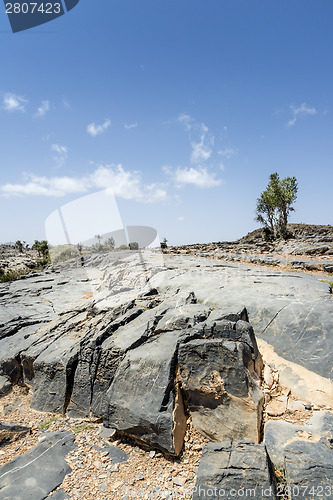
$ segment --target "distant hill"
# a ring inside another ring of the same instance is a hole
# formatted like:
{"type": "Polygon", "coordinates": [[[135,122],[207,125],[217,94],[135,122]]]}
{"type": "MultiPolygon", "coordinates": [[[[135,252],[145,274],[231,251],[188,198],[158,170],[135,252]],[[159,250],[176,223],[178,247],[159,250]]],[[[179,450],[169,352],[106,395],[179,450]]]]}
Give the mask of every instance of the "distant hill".
{"type": "MultiPolygon", "coordinates": [[[[318,242],[333,242],[333,225],[323,225],[299,224],[293,223],[295,224],[288,224],[287,228],[292,235],[290,239],[294,239],[306,241],[310,242],[315,240],[318,242]]],[[[247,243],[257,243],[260,241],[265,241],[265,235],[264,228],[260,228],[248,233],[246,236],[245,236],[237,240],[238,242],[247,243]]]]}

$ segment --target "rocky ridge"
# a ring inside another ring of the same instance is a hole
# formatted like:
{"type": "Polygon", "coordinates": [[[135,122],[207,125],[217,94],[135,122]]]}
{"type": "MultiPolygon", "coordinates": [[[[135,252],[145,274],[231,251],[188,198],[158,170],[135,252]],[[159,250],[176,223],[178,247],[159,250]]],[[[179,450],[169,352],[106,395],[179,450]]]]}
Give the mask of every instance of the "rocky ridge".
{"type": "MultiPolygon", "coordinates": [[[[330,479],[331,408],[333,404],[330,357],[331,347],[330,331],[333,309],[329,285],[310,275],[277,272],[219,260],[188,255],[162,256],[152,251],[95,256],[82,267],[74,262],[59,265],[21,280],[0,286],[0,304],[1,390],[6,402],[20,385],[28,390],[32,415],[41,415],[40,411],[59,415],[54,431],[70,430],[66,422],[93,427],[82,432],[93,438],[87,452],[93,459],[97,422],[103,419],[104,425],[114,430],[110,439],[129,456],[134,445],[125,443],[132,440],[161,457],[181,454],[188,461],[196,445],[192,436],[200,434],[213,443],[205,449],[195,485],[191,475],[181,475],[166,494],[157,489],[164,475],[154,481],[154,490],[149,488],[147,475],[137,472],[135,477],[125,463],[118,465],[112,461],[106,472],[94,473],[101,482],[79,492],[68,476],[62,483],[68,497],[80,498],[181,498],[180,483],[187,488],[185,498],[191,498],[188,487],[192,484],[194,498],[200,488],[232,488],[237,486],[237,480],[229,484],[223,478],[232,477],[232,470],[249,457],[247,477],[262,482],[251,462],[256,453],[267,453],[267,486],[273,498],[277,493],[271,461],[280,463],[271,445],[280,430],[269,433],[268,423],[289,419],[295,436],[295,448],[282,445],[289,484],[295,484],[295,477],[307,476],[312,464],[298,474],[295,453],[321,457],[326,476],[314,475],[309,482],[320,486],[330,479]],[[215,472],[206,460],[212,454],[225,453],[236,458],[215,472]],[[317,425],[306,421],[314,414],[325,415],[325,425],[317,425]],[[146,486],[140,490],[134,486],[138,483],[146,486]],[[208,468],[212,475],[207,479],[208,468]]],[[[6,428],[5,449],[30,438],[13,430],[14,438],[8,439],[10,431],[6,428]]],[[[80,476],[79,457],[74,449],[73,474],[80,476]]],[[[1,420],[8,425],[10,415],[16,415],[16,410],[7,413],[4,405],[1,420]]],[[[28,423],[22,420],[13,422],[23,426],[28,423]]],[[[178,467],[177,458],[169,458],[178,467]]],[[[134,460],[135,467],[144,467],[134,460]]]]}

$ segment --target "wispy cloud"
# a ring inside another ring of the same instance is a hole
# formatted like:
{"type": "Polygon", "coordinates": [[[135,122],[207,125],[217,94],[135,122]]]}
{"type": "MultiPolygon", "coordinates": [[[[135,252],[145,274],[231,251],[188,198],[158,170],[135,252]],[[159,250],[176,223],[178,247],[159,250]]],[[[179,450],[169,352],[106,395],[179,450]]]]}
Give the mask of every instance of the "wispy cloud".
{"type": "Polygon", "coordinates": [[[92,123],[87,126],[87,133],[93,137],[94,137],[101,134],[105,132],[110,125],[111,123],[112,122],[108,119],[106,119],[103,123],[99,125],[95,123],[92,123]]]}
{"type": "Polygon", "coordinates": [[[54,159],[56,163],[58,168],[62,167],[66,160],[68,156],[68,148],[65,146],[57,144],[52,144],[51,146],[51,150],[56,153],[54,157],[54,159]]]}
{"type": "Polygon", "coordinates": [[[13,93],[7,93],[4,95],[3,102],[3,109],[10,112],[19,111],[24,112],[27,104],[28,104],[28,100],[20,96],[13,93]]]}
{"type": "Polygon", "coordinates": [[[191,116],[187,114],[180,114],[176,120],[176,122],[182,125],[185,131],[189,133],[191,149],[189,160],[190,166],[173,168],[172,166],[165,166],[161,169],[170,177],[178,189],[186,185],[193,185],[202,188],[210,188],[218,186],[222,183],[222,180],[217,178],[215,173],[210,171],[212,165],[206,165],[212,156],[214,144],[214,136],[203,122],[199,122],[191,116]]]}
{"type": "Polygon", "coordinates": [[[50,102],[47,100],[43,100],[41,104],[38,108],[35,114],[33,115],[36,117],[43,117],[50,109],[50,102]]]}
{"type": "Polygon", "coordinates": [[[121,164],[117,165],[99,165],[92,173],[79,177],[74,177],[64,176],[54,177],[38,176],[31,174],[26,175],[26,181],[20,184],[12,184],[8,183],[0,186],[0,195],[4,197],[23,196],[33,196],[62,197],[69,194],[80,194],[99,189],[107,189],[115,195],[121,198],[145,202],[157,202],[167,200],[167,193],[163,186],[157,184],[143,185],[140,173],[135,171],[126,171],[121,164]]]}
{"type": "Polygon", "coordinates": [[[224,157],[228,160],[238,152],[232,148],[227,147],[222,150],[220,150],[219,149],[218,154],[224,157]]]}
{"type": "Polygon", "coordinates": [[[135,128],[137,128],[138,124],[137,122],[129,124],[125,123],[124,125],[125,129],[129,130],[135,128]]]}
{"type": "Polygon", "coordinates": [[[210,133],[208,127],[203,123],[197,122],[194,118],[186,114],[182,114],[177,117],[177,122],[183,125],[184,129],[189,132],[191,146],[192,150],[190,160],[192,164],[201,164],[207,161],[211,157],[212,153],[212,148],[214,144],[214,135],[210,133]]]}
{"type": "Polygon", "coordinates": [[[289,127],[294,126],[299,118],[304,117],[309,115],[313,115],[317,114],[317,110],[313,107],[308,106],[306,103],[303,103],[298,107],[293,104],[290,107],[292,114],[292,119],[289,120],[286,126],[289,127]]]}

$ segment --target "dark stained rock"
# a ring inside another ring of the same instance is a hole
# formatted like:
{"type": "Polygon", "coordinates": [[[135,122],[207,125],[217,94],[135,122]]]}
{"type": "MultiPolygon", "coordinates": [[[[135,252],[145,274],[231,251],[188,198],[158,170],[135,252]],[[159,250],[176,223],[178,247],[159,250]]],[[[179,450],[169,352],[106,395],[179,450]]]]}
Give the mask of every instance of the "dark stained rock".
{"type": "Polygon", "coordinates": [[[323,443],[317,443],[303,442],[299,441],[291,444],[285,449],[285,466],[287,483],[290,488],[290,494],[289,498],[309,500],[321,496],[328,498],[332,498],[333,472],[333,450],[323,443]]]}
{"type": "Polygon", "coordinates": [[[110,312],[99,316],[99,322],[97,326],[81,343],[70,402],[68,408],[69,415],[73,417],[89,416],[90,412],[94,415],[100,417],[104,414],[106,401],[105,396],[120,362],[128,350],[143,343],[151,335],[150,323],[154,323],[155,319],[159,317],[159,309],[144,310],[140,307],[132,307],[123,314],[118,314],[110,312]]]}
{"type": "Polygon", "coordinates": [[[218,338],[198,339],[181,344],[179,348],[178,359],[182,389],[191,414],[194,428],[213,441],[250,439],[255,442],[259,442],[259,438],[262,414],[263,396],[259,388],[258,375],[255,371],[255,357],[250,345],[242,340],[242,330],[217,330],[218,338]]]}
{"type": "Polygon", "coordinates": [[[203,498],[223,499],[242,498],[247,498],[252,497],[258,499],[270,498],[275,500],[276,496],[275,480],[272,467],[264,445],[244,441],[236,442],[227,441],[220,443],[209,443],[204,446],[198,470],[196,483],[193,493],[193,500],[200,500],[203,498]]]}
{"type": "Polygon", "coordinates": [[[178,455],[182,449],[186,425],[181,395],[174,382],[174,375],[177,349],[180,333],[176,332],[166,332],[151,340],[141,346],[129,351],[118,367],[112,383],[107,393],[108,404],[104,418],[104,425],[115,428],[118,432],[133,436],[142,440],[154,447],[158,447],[168,453],[178,455]]]}
{"type": "Polygon", "coordinates": [[[210,308],[201,304],[189,304],[187,305],[182,305],[176,308],[169,309],[165,315],[161,319],[158,323],[156,327],[156,332],[159,333],[165,331],[181,330],[192,327],[197,324],[205,320],[209,316],[210,312],[210,308]]]}
{"type": "Polygon", "coordinates": [[[37,446],[29,451],[9,462],[0,468],[0,497],[4,499],[17,500],[32,498],[35,500],[42,500],[62,483],[64,477],[72,471],[65,460],[67,453],[75,448],[74,442],[76,437],[71,433],[66,431],[45,434],[37,446]]]}

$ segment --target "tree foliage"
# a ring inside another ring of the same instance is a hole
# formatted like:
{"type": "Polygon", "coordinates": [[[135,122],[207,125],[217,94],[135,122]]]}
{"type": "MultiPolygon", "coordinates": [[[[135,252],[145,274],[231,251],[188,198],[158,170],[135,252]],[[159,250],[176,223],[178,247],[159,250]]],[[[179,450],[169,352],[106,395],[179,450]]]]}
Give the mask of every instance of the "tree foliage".
{"type": "Polygon", "coordinates": [[[269,182],[266,188],[257,200],[256,213],[256,221],[257,221],[265,225],[267,232],[271,234],[273,238],[280,236],[286,239],[287,235],[287,225],[290,212],[294,211],[294,207],[292,205],[295,201],[297,197],[297,193],[298,187],[296,177],[287,177],[281,180],[277,172],[271,174],[269,182]]]}
{"type": "Polygon", "coordinates": [[[35,240],[33,246],[32,244],[32,249],[36,250],[38,252],[39,256],[41,256],[46,259],[50,258],[49,257],[49,253],[48,242],[45,240],[40,241],[36,240],[35,240]]]}

